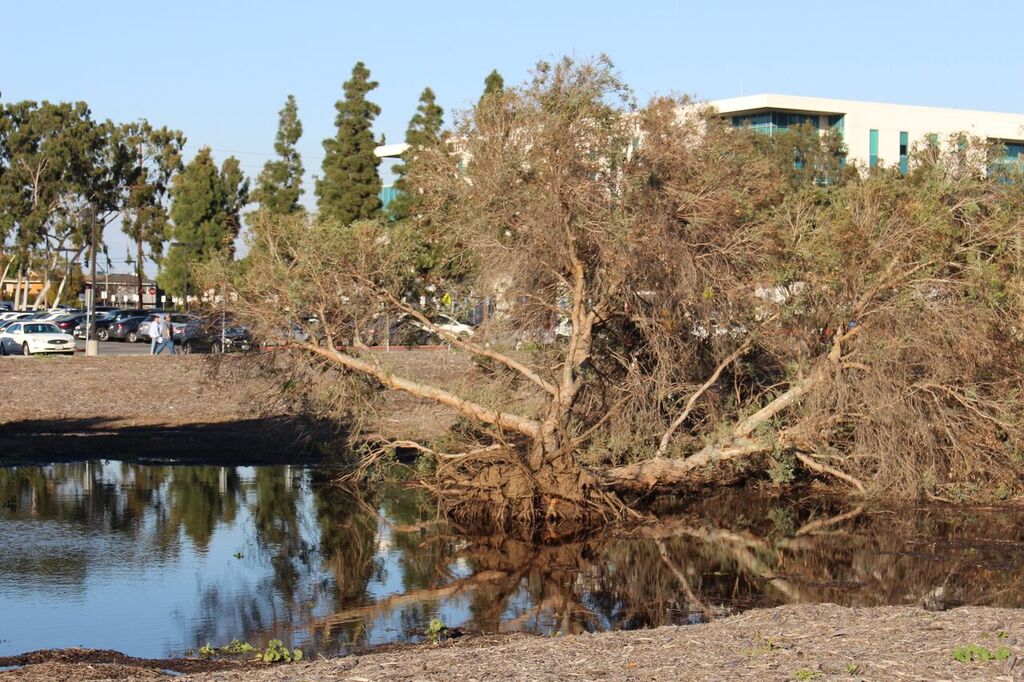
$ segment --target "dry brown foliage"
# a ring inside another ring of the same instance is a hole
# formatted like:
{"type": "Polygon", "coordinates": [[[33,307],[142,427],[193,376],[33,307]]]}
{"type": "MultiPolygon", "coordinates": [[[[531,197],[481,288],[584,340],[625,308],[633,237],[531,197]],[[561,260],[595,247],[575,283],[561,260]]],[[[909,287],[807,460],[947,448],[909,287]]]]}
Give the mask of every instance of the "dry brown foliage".
{"type": "Polygon", "coordinates": [[[420,151],[410,178],[420,214],[405,223],[349,225],[262,216],[255,223],[246,273],[233,275],[239,310],[255,322],[261,336],[333,368],[341,386],[334,397],[352,411],[375,388],[404,391],[452,409],[477,427],[465,431],[464,453],[416,445],[440,462],[436,489],[456,517],[532,527],[540,519],[590,523],[625,510],[607,491],[730,480],[767,468],[782,483],[804,470],[865,492],[893,495],[1019,494],[1022,468],[1021,363],[1021,181],[1014,177],[986,175],[970,154],[920,154],[907,178],[893,171],[817,173],[837,153],[835,140],[813,134],[770,141],[730,127],[685,100],[659,99],[638,110],[606,60],[539,65],[532,82],[485,99],[459,122],[445,144],[420,151]],[[368,349],[392,319],[416,322],[485,365],[477,391],[457,390],[394,372],[368,349]],[[431,322],[427,291],[494,299],[497,310],[469,341],[456,337],[431,322]],[[559,321],[569,325],[567,338],[554,335],[559,321]]]}

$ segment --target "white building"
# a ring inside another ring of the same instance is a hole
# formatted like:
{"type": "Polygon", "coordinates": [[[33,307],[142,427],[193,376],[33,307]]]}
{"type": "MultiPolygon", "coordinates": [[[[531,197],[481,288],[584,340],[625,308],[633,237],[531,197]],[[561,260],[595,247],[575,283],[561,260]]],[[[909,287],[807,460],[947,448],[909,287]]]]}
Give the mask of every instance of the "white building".
{"type": "Polygon", "coordinates": [[[1007,158],[1024,160],[1024,114],[1002,113],[770,94],[760,94],[707,102],[737,127],[748,127],[769,134],[803,123],[809,123],[820,130],[831,128],[841,133],[848,150],[848,159],[870,167],[882,164],[888,166],[898,164],[906,172],[908,154],[913,145],[929,138],[944,143],[952,135],[963,134],[1005,144],[1007,158]]]}

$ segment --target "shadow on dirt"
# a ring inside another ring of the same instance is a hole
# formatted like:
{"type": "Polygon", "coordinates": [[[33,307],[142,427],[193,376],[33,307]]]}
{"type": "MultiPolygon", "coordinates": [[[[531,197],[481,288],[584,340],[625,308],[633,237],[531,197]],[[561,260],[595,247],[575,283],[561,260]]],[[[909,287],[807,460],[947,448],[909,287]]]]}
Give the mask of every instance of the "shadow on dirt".
{"type": "Polygon", "coordinates": [[[0,431],[0,465],[33,464],[75,461],[89,459],[113,459],[129,462],[152,463],[198,463],[215,465],[312,464],[321,461],[323,448],[316,447],[317,443],[339,441],[342,435],[329,423],[278,417],[207,423],[127,425],[102,417],[87,418],[26,420],[5,423],[0,431]]]}

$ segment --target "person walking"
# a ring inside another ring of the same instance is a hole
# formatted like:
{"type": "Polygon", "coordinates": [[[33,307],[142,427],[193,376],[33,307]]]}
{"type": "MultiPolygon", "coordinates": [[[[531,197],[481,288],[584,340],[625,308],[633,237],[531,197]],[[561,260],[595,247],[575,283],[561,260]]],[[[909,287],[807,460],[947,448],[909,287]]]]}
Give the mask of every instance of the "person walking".
{"type": "Polygon", "coordinates": [[[175,354],[173,334],[173,326],[170,314],[164,317],[163,333],[165,342],[171,355],[175,354]]]}
{"type": "Polygon", "coordinates": [[[161,335],[162,331],[160,323],[160,317],[155,315],[149,323],[147,330],[151,340],[151,355],[154,355],[158,353],[158,348],[162,343],[161,335]]]}

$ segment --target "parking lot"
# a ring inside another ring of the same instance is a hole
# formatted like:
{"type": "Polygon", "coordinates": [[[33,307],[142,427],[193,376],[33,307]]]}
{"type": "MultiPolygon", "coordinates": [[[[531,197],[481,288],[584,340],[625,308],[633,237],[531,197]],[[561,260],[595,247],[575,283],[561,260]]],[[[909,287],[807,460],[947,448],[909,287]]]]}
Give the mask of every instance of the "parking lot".
{"type": "MultiPolygon", "coordinates": [[[[186,348],[193,353],[219,353],[223,348],[227,352],[251,349],[251,340],[247,326],[232,323],[224,313],[216,311],[204,315],[134,309],[99,311],[93,327],[99,340],[99,356],[146,355],[150,353],[149,332],[154,321],[160,324],[162,330],[173,329],[176,351],[186,348]]],[[[79,310],[4,311],[5,305],[0,305],[0,355],[20,356],[25,353],[62,354],[72,349],[68,343],[73,341],[76,352],[84,356],[85,344],[84,338],[87,314],[79,310]]],[[[166,349],[162,354],[170,354],[166,349]]]]}

